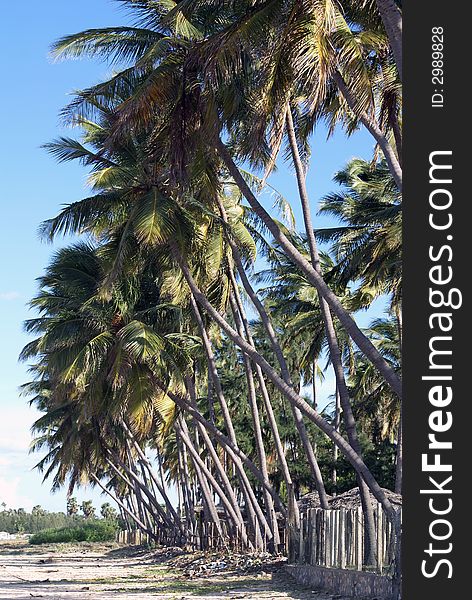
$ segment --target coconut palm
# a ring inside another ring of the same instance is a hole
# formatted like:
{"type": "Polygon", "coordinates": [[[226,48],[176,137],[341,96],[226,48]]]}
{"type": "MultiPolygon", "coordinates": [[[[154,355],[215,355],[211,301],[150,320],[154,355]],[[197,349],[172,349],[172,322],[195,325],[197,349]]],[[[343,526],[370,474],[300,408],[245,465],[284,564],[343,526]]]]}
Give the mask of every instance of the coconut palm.
{"type": "Polygon", "coordinates": [[[332,216],[341,223],[338,227],[316,231],[321,240],[332,242],[332,250],[337,262],[336,271],[344,283],[356,282],[358,289],[352,299],[352,307],[366,307],[377,297],[385,294],[390,296],[392,309],[396,312],[401,305],[402,263],[401,259],[402,241],[401,237],[402,221],[401,198],[384,163],[375,165],[359,159],[354,159],[341,171],[336,174],[334,179],[343,189],[339,192],[330,194],[323,199],[320,206],[320,213],[332,216]]]}
{"type": "MultiPolygon", "coordinates": [[[[106,185],[108,176],[112,184],[113,208],[110,215],[110,205],[93,199],[67,207],[58,217],[47,224],[49,232],[74,230],[78,227],[82,230],[96,230],[96,235],[108,238],[102,253],[111,257],[111,273],[118,272],[126,253],[132,251],[135,241],[154,245],[165,244],[166,237],[172,236],[171,252],[195,298],[246,353],[249,346],[216,310],[208,297],[201,292],[175,240],[182,240],[196,230],[190,225],[189,210],[201,209],[201,203],[196,204],[188,193],[179,197],[180,205],[170,197],[160,203],[160,197],[169,193],[169,179],[163,179],[168,173],[163,165],[164,175],[154,162],[151,179],[147,170],[143,171],[148,178],[138,184],[139,178],[130,179],[135,184],[130,191],[125,185],[130,176],[116,161],[112,163],[112,158],[124,148],[128,148],[127,156],[131,155],[130,142],[117,142],[117,149],[104,147],[99,154],[100,162],[104,156],[111,163],[104,168],[99,168],[94,175],[95,186],[106,185]],[[120,212],[115,212],[116,194],[121,202],[121,217],[128,215],[126,222],[120,221],[120,212]],[[106,168],[105,181],[99,178],[106,168]],[[179,226],[179,217],[183,218],[183,227],[179,226]],[[181,202],[185,197],[187,201],[184,209],[181,202]],[[119,186],[123,180],[124,188],[119,186]]],[[[356,456],[342,438],[305,402],[296,395],[261,356],[251,347],[250,356],[267,374],[296,407],[303,411],[341,445],[354,462],[356,468],[361,468],[381,499],[381,491],[356,456]]],[[[64,151],[63,146],[70,147],[69,141],[63,140],[49,147],[61,158],[75,158],[77,154],[64,151]]],[[[102,112],[105,125],[110,118],[109,110],[96,104],[95,109],[102,112]]],[[[202,263],[197,261],[205,254],[201,254],[193,266],[201,276],[204,271],[202,263]]],[[[212,273],[219,275],[218,262],[212,261],[212,273]]],[[[80,157],[87,154],[87,160],[96,161],[87,151],[81,150],[80,157]]],[[[90,143],[97,143],[93,127],[90,143]]],[[[174,290],[178,287],[174,282],[179,280],[173,275],[171,279],[174,290]]],[[[208,223],[200,225],[205,233],[209,231],[208,223]]],[[[101,125],[99,144],[105,127],[101,125]]],[[[143,153],[134,152],[139,155],[143,164],[143,153]]],[[[206,234],[204,241],[212,238],[206,234]]],[[[110,276],[106,283],[110,286],[110,276]]],[[[138,143],[133,139],[131,145],[138,143]]]]}
{"type": "MultiPolygon", "coordinates": [[[[181,181],[186,179],[190,170],[204,172],[209,179],[213,176],[208,160],[213,150],[206,142],[213,140],[220,125],[215,123],[216,114],[213,108],[220,101],[211,88],[202,88],[203,83],[198,70],[199,48],[192,54],[192,44],[203,37],[196,25],[191,26],[189,14],[180,5],[164,16],[160,9],[138,3],[139,11],[146,15],[145,21],[155,26],[160,23],[158,35],[153,38],[149,29],[136,42],[137,33],[134,28],[121,28],[118,36],[116,29],[92,30],[64,38],[55,45],[55,54],[63,56],[74,56],[87,54],[107,56],[112,60],[129,59],[134,65],[111,80],[79,96],[71,106],[72,110],[94,111],[97,98],[111,97],[134,85],[135,90],[119,107],[115,127],[129,127],[132,121],[138,128],[154,119],[153,147],[159,156],[164,155],[172,162],[171,175],[181,181]],[[140,51],[145,53],[139,62],[134,58],[140,51]],[[161,30],[168,34],[163,44],[161,30]],[[178,39],[171,36],[172,32],[176,32],[178,39]]],[[[261,205],[244,180],[223,143],[217,137],[214,144],[226,166],[250,204],[291,258],[304,270],[359,346],[372,360],[399,394],[402,390],[398,379],[360,330],[311,265],[297,252],[261,205]]],[[[212,27],[217,29],[221,21],[212,19],[212,24],[206,31],[208,52],[212,47],[212,27]]],[[[205,22],[205,8],[195,7],[194,22],[205,22]]],[[[220,95],[224,98],[235,96],[223,86],[220,95]]],[[[225,35],[224,30],[214,32],[215,39],[225,35]]],[[[362,61],[359,55],[356,59],[358,69],[362,61]]]]}
{"type": "MultiPolygon", "coordinates": [[[[121,463],[133,451],[145,462],[138,443],[146,440],[148,421],[129,410],[139,389],[142,408],[166,396],[194,420],[189,424],[181,415],[172,422],[181,445],[177,453],[177,471],[182,471],[183,445],[190,458],[204,498],[205,509],[219,523],[203,472],[219,497],[232,486],[218,466],[217,448],[207,438],[201,447],[198,441],[206,430],[226,449],[238,471],[257,539],[257,529],[267,530],[277,545],[277,529],[273,503],[279,501],[269,481],[266,444],[259,422],[257,393],[263,398],[280,464],[284,465],[284,455],[267,385],[271,385],[289,401],[302,437],[301,410],[346,453],[359,475],[359,486],[365,480],[388,511],[390,506],[361,458],[345,380],[343,359],[330,311],[394,389],[399,391],[398,372],[361,330],[326,281],[327,274],[320,268],[304,181],[303,151],[311,125],[323,115],[352,127],[359,121],[375,134],[396,182],[400,186],[398,118],[399,97],[390,68],[391,57],[377,13],[371,20],[372,2],[363,12],[350,6],[352,22],[350,26],[337,7],[327,2],[305,3],[277,2],[280,14],[292,16],[287,26],[268,15],[266,3],[256,3],[251,9],[220,6],[210,20],[213,3],[185,2],[164,7],[144,2],[127,2],[139,12],[141,27],[94,30],[61,40],[55,50],[66,55],[101,54],[129,67],[102,84],[79,94],[66,113],[85,130],[84,144],[65,138],[48,146],[61,160],[77,158],[90,167],[93,196],[70,206],[44,227],[51,237],[60,232],[86,232],[94,235],[102,276],[83,313],[92,307],[103,331],[85,324],[97,338],[84,335],[63,358],[51,356],[51,368],[60,384],[75,386],[93,417],[110,406],[112,416],[125,408],[132,420],[123,423],[127,452],[116,456],[121,463]],[[347,425],[349,443],[296,392],[275,332],[244,271],[253,259],[254,242],[242,218],[226,218],[231,211],[241,212],[240,202],[230,203],[227,188],[235,183],[250,205],[255,219],[267,227],[285,253],[317,290],[347,425]],[[269,173],[285,129],[296,170],[310,252],[305,257],[278,223],[265,211],[254,193],[254,182],[236,166],[236,158],[262,165],[269,173]],[[255,435],[258,469],[239,448],[230,415],[227,419],[226,402],[214,350],[218,336],[212,322],[240,349],[255,435]],[[197,333],[205,352],[207,397],[215,391],[225,422],[225,438],[201,413],[189,374],[198,362],[189,359],[189,335],[197,333]],[[260,316],[280,367],[281,375],[258,349],[235,283],[235,269],[260,316]],[[295,48],[298,27],[300,47],[317,60],[306,87],[293,72],[309,68],[295,48]],[[241,460],[258,477],[264,499],[265,515],[246,482],[241,460]],[[289,81],[267,88],[275,64],[266,64],[270,53],[286,66],[289,81]],[[243,112],[259,89],[263,104],[241,125],[243,112]],[[244,36],[256,27],[269,33],[267,47],[244,36]],[[107,372],[109,352],[120,352],[113,362],[113,378],[107,372]],[[122,369],[136,378],[133,387],[122,381],[122,369]],[[130,295],[143,299],[141,314],[130,295]],[[154,309],[164,299],[173,309],[154,309]],[[310,45],[308,34],[314,27],[316,43],[310,45]],[[256,149],[245,147],[243,139],[255,141],[256,149]],[[321,18],[320,9],[329,5],[328,18],[321,18]],[[100,302],[115,313],[102,315],[100,302]],[[207,451],[214,465],[209,468],[203,457],[207,451]],[[152,297],[155,280],[159,281],[158,297],[152,297]],[[389,95],[383,93],[388,76],[391,80],[389,95]],[[133,282],[124,293],[124,276],[133,282]],[[279,40],[291,41],[286,53],[279,40]],[[241,50],[234,47],[234,39],[242,39],[241,50]],[[179,308],[180,322],[175,324],[175,306],[179,308]],[[54,364],[63,360],[64,369],[54,364]]],[[[225,508],[238,520],[234,499],[225,508]]],[[[132,467],[125,474],[134,481],[132,467]]],[[[291,474],[284,470],[286,483],[291,474]]]]}

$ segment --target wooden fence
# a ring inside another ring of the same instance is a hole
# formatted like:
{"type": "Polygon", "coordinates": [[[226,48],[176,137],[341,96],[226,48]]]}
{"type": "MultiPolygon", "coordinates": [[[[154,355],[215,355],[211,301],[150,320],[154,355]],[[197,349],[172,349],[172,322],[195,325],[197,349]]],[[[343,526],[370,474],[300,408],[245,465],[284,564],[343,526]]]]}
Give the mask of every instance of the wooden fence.
{"type": "Polygon", "coordinates": [[[150,539],[148,535],[139,530],[131,530],[133,531],[125,530],[121,530],[117,532],[116,542],[128,545],[143,545],[149,543],[150,539]]]}
{"type": "MultiPolygon", "coordinates": [[[[381,574],[391,574],[393,570],[396,542],[392,524],[387,518],[380,504],[375,507],[374,511],[376,530],[376,565],[364,565],[364,522],[362,509],[346,509],[326,510],[319,508],[309,509],[301,515],[299,532],[295,539],[290,540],[290,560],[294,563],[336,568],[362,570],[367,567],[381,574]]],[[[401,510],[397,516],[401,520],[401,510]]]]}
{"type": "MultiPolygon", "coordinates": [[[[326,510],[319,508],[308,509],[300,514],[300,527],[289,525],[287,530],[281,525],[279,531],[282,543],[278,550],[288,554],[289,561],[293,564],[306,565],[362,571],[367,570],[386,575],[394,576],[396,541],[393,526],[386,516],[380,504],[374,508],[375,528],[375,548],[376,564],[366,565],[364,559],[365,542],[364,535],[364,521],[362,509],[338,509],[326,510]]],[[[214,523],[205,523],[201,515],[196,515],[196,527],[185,542],[187,549],[215,550],[230,549],[234,551],[243,551],[245,547],[239,535],[229,529],[225,520],[221,518],[221,532],[214,523]]],[[[129,544],[145,544],[150,542],[149,536],[139,531],[120,531],[117,537],[118,542],[129,544]]],[[[166,538],[165,531],[156,532],[154,542],[164,545],[180,545],[181,541],[166,538]]],[[[401,509],[396,515],[401,522],[401,509]]]]}

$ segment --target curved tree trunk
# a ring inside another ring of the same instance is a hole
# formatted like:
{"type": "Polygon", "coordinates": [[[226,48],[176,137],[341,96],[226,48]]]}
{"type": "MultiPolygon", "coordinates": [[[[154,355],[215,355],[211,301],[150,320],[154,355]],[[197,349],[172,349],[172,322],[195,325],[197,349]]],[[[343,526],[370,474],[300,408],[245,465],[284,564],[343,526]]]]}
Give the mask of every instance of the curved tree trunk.
{"type": "Polygon", "coordinates": [[[183,443],[177,431],[176,432],[176,439],[178,458],[178,469],[180,473],[180,478],[182,486],[182,490],[185,512],[187,529],[191,528],[191,533],[193,537],[196,533],[196,526],[195,513],[190,482],[188,465],[186,460],[185,451],[185,447],[183,447],[183,443]]]}
{"type": "Polygon", "coordinates": [[[176,527],[169,517],[159,504],[157,500],[147,487],[141,482],[139,478],[115,453],[111,453],[112,457],[123,470],[134,482],[134,483],[123,474],[112,461],[107,458],[105,459],[107,463],[112,469],[126,484],[132,492],[138,486],[148,498],[150,503],[154,507],[154,511],[150,509],[151,514],[153,515],[154,519],[170,530],[176,527]]]}
{"type": "Polygon", "coordinates": [[[150,462],[133,435],[131,431],[123,421],[122,425],[137,452],[139,457],[146,467],[150,476],[162,497],[168,512],[172,517],[179,529],[185,534],[185,529],[180,519],[170,501],[166,492],[162,487],[157,476],[154,471],[150,462]]]}
{"type": "MultiPolygon", "coordinates": [[[[263,305],[257,296],[247,276],[237,247],[229,234],[227,240],[230,245],[237,269],[244,287],[250,298],[260,317],[270,341],[273,350],[279,363],[284,381],[293,388],[291,380],[290,373],[282,350],[271,322],[263,305]]],[[[304,448],[308,463],[312,473],[319,496],[321,507],[326,509],[329,507],[325,489],[320,469],[317,461],[315,452],[311,443],[300,411],[293,403],[289,402],[296,427],[304,448]]],[[[226,224],[228,222],[226,212],[220,199],[219,202],[219,207],[222,218],[226,224]]],[[[245,326],[250,345],[254,346],[253,340],[248,326],[245,326]]],[[[294,517],[296,523],[298,519],[298,505],[294,501],[293,504],[295,512],[294,517]]],[[[266,388],[263,376],[261,372],[260,380],[262,378],[263,388],[266,388]]],[[[242,310],[243,321],[245,319],[244,310],[242,310]]],[[[235,282],[233,280],[233,287],[237,290],[235,282]]],[[[291,488],[294,491],[293,484],[291,488]]],[[[260,370],[260,366],[256,367],[260,370]]]]}
{"type": "Polygon", "coordinates": [[[131,511],[130,511],[122,501],[105,486],[104,486],[100,480],[93,472],[90,476],[93,481],[108,495],[112,498],[121,509],[134,521],[143,532],[147,534],[153,539],[155,539],[155,533],[147,529],[145,524],[141,522],[137,516],[131,511]]]}
{"type": "MultiPolygon", "coordinates": [[[[229,437],[235,447],[238,447],[236,436],[227,404],[222,389],[211,344],[209,339],[195,299],[192,294],[190,298],[192,308],[198,324],[202,338],[203,344],[207,357],[216,395],[221,408],[226,429],[229,437]]],[[[259,505],[243,467],[240,461],[235,457],[235,466],[241,481],[241,490],[244,496],[247,511],[254,530],[254,542],[257,548],[262,548],[262,542],[261,529],[270,533],[271,529],[259,505]]]]}
{"type": "MultiPolygon", "coordinates": [[[[248,399],[252,417],[256,448],[258,456],[260,470],[265,481],[270,485],[267,466],[267,460],[263,440],[259,411],[257,403],[256,393],[251,363],[250,359],[246,354],[242,354],[248,389],[248,399]]],[[[274,548],[277,552],[280,541],[277,519],[272,498],[268,492],[267,487],[263,487],[263,491],[264,503],[270,527],[272,532],[274,548]]],[[[237,306],[232,293],[230,291],[230,302],[232,306],[233,317],[240,336],[244,336],[244,332],[237,306]]]]}
{"type": "MultiPolygon", "coordinates": [[[[194,444],[190,438],[190,434],[185,420],[181,416],[176,425],[183,442],[186,446],[191,456],[195,472],[199,481],[200,487],[202,491],[203,499],[208,511],[209,517],[208,521],[214,522],[216,526],[221,539],[226,543],[222,529],[221,523],[213,497],[208,484],[212,485],[216,483],[209,470],[200,456],[194,444]]],[[[224,495],[219,487],[220,499],[224,495]]],[[[218,491],[214,488],[219,495],[218,491]]]]}
{"type": "Polygon", "coordinates": [[[396,0],[375,0],[384,25],[390,44],[400,78],[402,81],[402,13],[395,1],[396,0]]]}
{"type": "Polygon", "coordinates": [[[378,370],[397,395],[401,398],[402,391],[401,380],[395,372],[385,360],[365,334],[361,331],[351,316],[342,305],[338,298],[326,284],[324,280],[314,268],[293,245],[284,234],[269,214],[258,201],[239,171],[228,150],[219,137],[218,137],[215,142],[218,151],[232,177],[257,215],[265,224],[275,239],[285,251],[288,258],[299,268],[304,272],[308,280],[319,292],[326,301],[335,315],[339,320],[348,334],[359,348],[378,370]]]}
{"type": "MultiPolygon", "coordinates": [[[[337,387],[336,385],[335,408],[335,416],[334,425],[337,432],[339,433],[340,429],[341,408],[340,403],[340,399],[337,387]]],[[[332,479],[335,491],[337,492],[337,464],[339,453],[338,447],[334,445],[333,455],[334,463],[332,479]]]]}
{"type": "Polygon", "coordinates": [[[261,355],[227,323],[217,310],[213,307],[206,297],[198,288],[184,260],[175,252],[185,278],[195,298],[228,336],[237,345],[257,363],[281,392],[290,400],[332,440],[340,449],[355,469],[363,478],[377,500],[381,503],[392,522],[396,523],[394,509],[377,482],[359,455],[341,435],[330,425],[286,383],[261,355]]]}
{"type": "MultiPolygon", "coordinates": [[[[217,452],[205,428],[196,420],[196,424],[210,455],[219,477],[222,482],[231,505],[231,509],[235,515],[234,518],[235,526],[241,538],[242,543],[246,546],[250,543],[248,539],[243,517],[233,488],[227,475],[226,471],[221,463],[217,452]]],[[[193,379],[189,376],[186,380],[186,385],[190,400],[195,409],[198,410],[196,403],[196,398],[193,379]]],[[[211,422],[214,422],[210,415],[211,422]]]]}
{"type": "Polygon", "coordinates": [[[362,123],[373,137],[382,151],[384,155],[391,173],[399,190],[402,191],[402,169],[398,158],[395,152],[384,133],[382,132],[376,119],[359,110],[356,101],[340,72],[336,71],[332,76],[339,90],[346,101],[349,107],[359,118],[362,123]]]}
{"type": "MultiPolygon", "coordinates": [[[[350,445],[361,458],[362,452],[358,437],[357,431],[343,365],[341,351],[329,306],[323,296],[318,292],[319,303],[324,324],[326,338],[328,343],[329,354],[336,378],[336,392],[339,396],[346,431],[350,445]]],[[[317,273],[322,277],[321,264],[311,216],[311,210],[306,186],[305,175],[299,153],[290,105],[286,114],[286,125],[293,162],[295,167],[297,182],[304,220],[305,227],[310,253],[311,261],[317,273]]],[[[376,541],[374,516],[369,491],[361,476],[357,475],[357,481],[363,509],[366,536],[365,551],[365,560],[367,564],[375,564],[376,541]]]]}

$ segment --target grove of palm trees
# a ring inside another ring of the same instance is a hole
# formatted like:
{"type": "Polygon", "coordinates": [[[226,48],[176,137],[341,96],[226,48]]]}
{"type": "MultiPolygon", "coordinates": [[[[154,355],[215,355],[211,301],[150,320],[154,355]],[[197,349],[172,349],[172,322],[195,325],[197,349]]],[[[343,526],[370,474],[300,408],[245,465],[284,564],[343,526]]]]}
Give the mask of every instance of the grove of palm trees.
{"type": "Polygon", "coordinates": [[[395,534],[398,558],[401,532],[391,493],[402,494],[401,375],[402,313],[401,10],[393,0],[181,0],[116,0],[127,9],[120,24],[75,33],[53,42],[53,59],[103,60],[113,69],[110,78],[76,92],[60,116],[74,131],[44,145],[58,162],[77,161],[88,171],[86,198],[65,198],[65,205],[39,228],[45,242],[68,238],[44,269],[25,329],[33,336],[20,356],[30,366],[31,381],[24,384],[23,393],[43,414],[34,424],[34,449],[40,456],[38,467],[54,488],[96,487],[115,505],[129,529],[138,529],[155,543],[197,549],[211,543],[213,547],[291,555],[297,546],[303,498],[308,493],[320,509],[329,510],[334,499],[354,489],[363,512],[363,567],[376,565],[376,519],[373,506],[380,505],[395,534]],[[309,194],[314,132],[319,127],[348,136],[364,128],[372,137],[372,153],[368,160],[341,155],[330,195],[309,194]],[[285,164],[291,172],[291,193],[284,196],[273,187],[271,175],[285,164]],[[360,327],[356,320],[375,303],[382,306],[368,327],[360,327]]]}

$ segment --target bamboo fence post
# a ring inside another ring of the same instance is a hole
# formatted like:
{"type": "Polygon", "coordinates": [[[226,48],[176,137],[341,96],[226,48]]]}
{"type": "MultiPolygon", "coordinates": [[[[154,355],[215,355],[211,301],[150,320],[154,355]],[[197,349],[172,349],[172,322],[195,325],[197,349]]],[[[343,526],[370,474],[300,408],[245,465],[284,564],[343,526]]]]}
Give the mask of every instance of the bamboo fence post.
{"type": "Polygon", "coordinates": [[[346,527],[346,512],[344,508],[340,508],[340,552],[341,556],[340,561],[340,568],[346,568],[346,549],[345,545],[346,527]]]}
{"type": "Polygon", "coordinates": [[[356,536],[356,545],[357,549],[356,566],[357,570],[361,571],[363,566],[363,555],[362,540],[364,527],[363,526],[363,517],[362,508],[358,506],[357,512],[356,525],[357,523],[356,536]]]}
{"type": "Polygon", "coordinates": [[[383,512],[380,503],[378,503],[377,506],[377,553],[376,551],[377,557],[377,567],[380,574],[382,574],[383,564],[383,512]]]}

